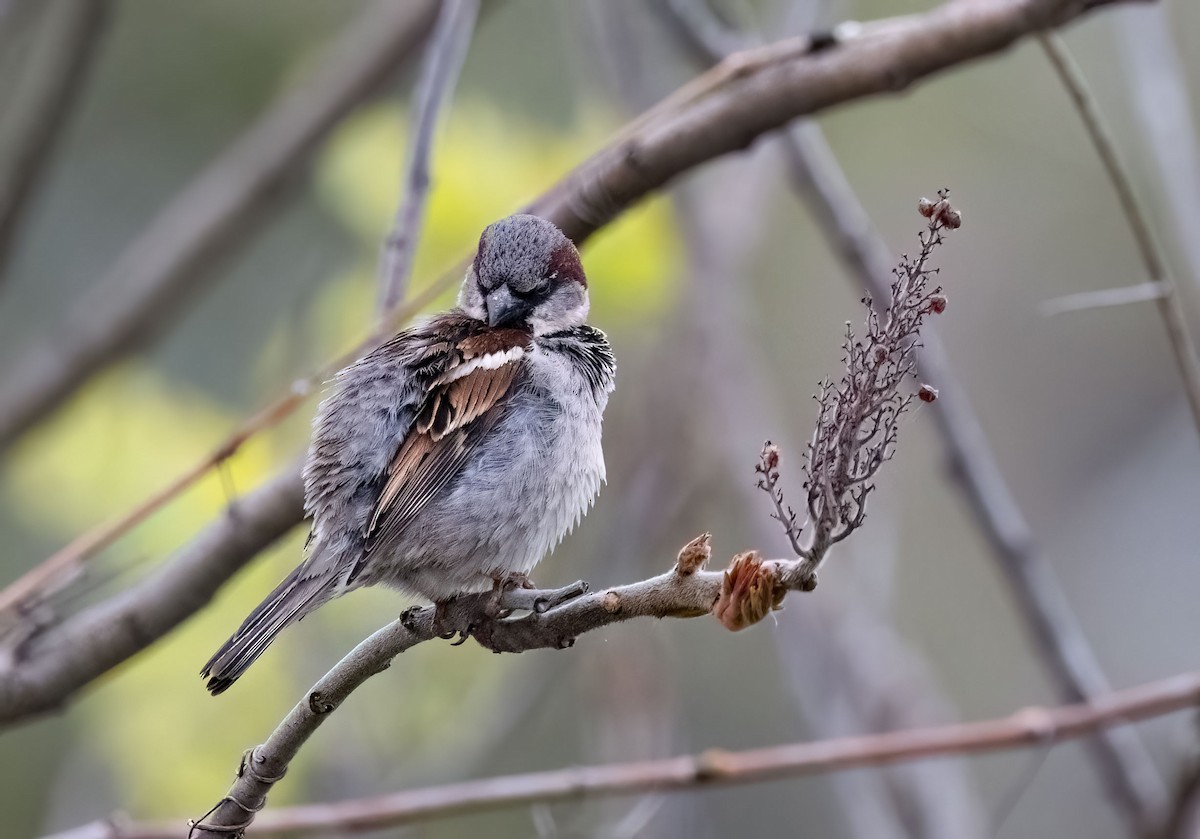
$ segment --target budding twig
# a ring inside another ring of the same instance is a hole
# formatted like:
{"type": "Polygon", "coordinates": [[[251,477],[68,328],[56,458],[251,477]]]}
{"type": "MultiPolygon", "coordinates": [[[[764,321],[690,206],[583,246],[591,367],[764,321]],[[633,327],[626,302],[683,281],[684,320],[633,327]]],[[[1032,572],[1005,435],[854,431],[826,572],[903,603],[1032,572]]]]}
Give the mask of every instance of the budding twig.
{"type": "Polygon", "coordinates": [[[874,479],[884,463],[892,458],[898,438],[899,422],[915,398],[927,403],[937,399],[937,389],[922,383],[915,393],[902,393],[903,382],[916,375],[920,328],[928,315],[945,312],[947,301],[940,286],[930,286],[939,269],[929,267],[930,258],[943,241],[944,231],[961,226],[961,214],[949,204],[947,190],[940,190],[937,202],[922,198],[917,209],[930,222],[919,235],[921,248],[915,260],[905,253],[893,274],[889,303],[881,315],[866,296],[862,301],[867,310],[864,335],[859,339],[847,321],[842,348],[845,371],[837,384],[826,378],[815,396],[819,412],[804,466],[807,520],[802,526],[779,488],[779,449],[767,441],[755,471],[761,476],[758,485],[772,498],[773,518],[780,522],[795,554],[803,560],[801,575],[811,578],[829,548],[845,539],[865,522],[868,497],[875,488],[874,479]],[[803,529],[811,524],[812,534],[807,546],[801,537],[803,529]]]}

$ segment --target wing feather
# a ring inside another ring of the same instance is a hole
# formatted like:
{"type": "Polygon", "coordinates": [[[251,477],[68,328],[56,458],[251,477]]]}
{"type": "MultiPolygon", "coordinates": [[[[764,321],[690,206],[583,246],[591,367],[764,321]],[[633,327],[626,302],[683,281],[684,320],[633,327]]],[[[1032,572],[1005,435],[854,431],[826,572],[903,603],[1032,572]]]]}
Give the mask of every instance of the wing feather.
{"type": "Polygon", "coordinates": [[[492,330],[466,337],[454,345],[444,371],[432,379],[408,435],[403,440],[387,472],[387,478],[366,528],[366,551],[350,576],[351,582],[365,566],[367,557],[380,545],[393,541],[413,520],[419,512],[461,472],[471,455],[503,415],[507,399],[524,367],[523,359],[530,344],[529,334],[515,330],[492,330]]]}

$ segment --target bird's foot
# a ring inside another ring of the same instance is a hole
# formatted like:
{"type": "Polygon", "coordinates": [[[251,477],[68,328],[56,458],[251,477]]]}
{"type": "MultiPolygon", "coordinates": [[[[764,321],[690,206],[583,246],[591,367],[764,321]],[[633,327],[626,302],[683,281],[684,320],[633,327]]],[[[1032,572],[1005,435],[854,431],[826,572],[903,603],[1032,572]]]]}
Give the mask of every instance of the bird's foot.
{"type": "Polygon", "coordinates": [[[450,598],[446,600],[436,602],[433,620],[433,630],[435,637],[445,640],[449,640],[457,635],[466,635],[465,631],[453,624],[457,623],[451,613],[451,607],[455,604],[456,598],[450,598]]]}
{"type": "Polygon", "coordinates": [[[510,611],[523,610],[541,614],[575,599],[589,592],[589,584],[583,581],[578,581],[562,588],[544,590],[531,587],[504,587],[499,592],[498,602],[502,608],[510,611]]]}

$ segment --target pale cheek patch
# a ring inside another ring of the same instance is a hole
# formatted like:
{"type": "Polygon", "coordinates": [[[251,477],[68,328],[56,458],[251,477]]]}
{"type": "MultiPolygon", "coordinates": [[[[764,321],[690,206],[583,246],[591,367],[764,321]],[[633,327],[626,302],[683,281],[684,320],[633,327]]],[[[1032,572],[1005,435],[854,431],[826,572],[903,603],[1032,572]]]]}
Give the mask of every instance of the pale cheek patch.
{"type": "Polygon", "coordinates": [[[435,385],[444,385],[462,378],[479,369],[492,370],[516,361],[523,357],[525,351],[522,347],[516,346],[502,352],[486,354],[470,360],[444,374],[436,380],[435,385]]]}
{"type": "Polygon", "coordinates": [[[547,301],[535,308],[527,322],[535,335],[539,336],[567,330],[583,324],[586,320],[589,308],[589,302],[587,292],[576,286],[570,294],[566,289],[558,291],[547,301]]]}

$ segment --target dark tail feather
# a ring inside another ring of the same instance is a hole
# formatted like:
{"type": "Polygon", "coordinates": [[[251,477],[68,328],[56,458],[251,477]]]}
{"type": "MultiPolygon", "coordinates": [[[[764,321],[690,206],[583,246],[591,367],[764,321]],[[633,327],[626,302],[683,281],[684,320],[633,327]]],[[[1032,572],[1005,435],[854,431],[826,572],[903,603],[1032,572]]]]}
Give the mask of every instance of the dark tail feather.
{"type": "Polygon", "coordinates": [[[207,689],[214,695],[223,692],[237,680],[285,627],[299,620],[328,599],[332,595],[333,581],[325,576],[305,576],[311,572],[306,562],[293,571],[246,619],[240,627],[204,666],[200,675],[208,678],[207,689]]]}

